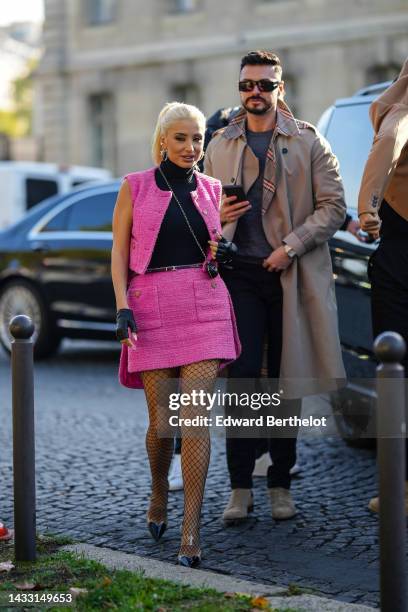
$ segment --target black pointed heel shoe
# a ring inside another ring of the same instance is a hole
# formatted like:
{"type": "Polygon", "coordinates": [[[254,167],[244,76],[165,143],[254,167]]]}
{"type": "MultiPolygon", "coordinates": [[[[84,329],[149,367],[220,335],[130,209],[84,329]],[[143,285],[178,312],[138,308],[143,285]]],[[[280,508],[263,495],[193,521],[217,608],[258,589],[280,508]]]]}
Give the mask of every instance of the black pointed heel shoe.
{"type": "Polygon", "coordinates": [[[157,542],[160,540],[166,530],[167,526],[166,522],[164,522],[156,523],[152,521],[148,521],[147,525],[150,533],[154,540],[157,542]]]}
{"type": "Polygon", "coordinates": [[[199,566],[201,562],[201,555],[188,556],[184,555],[179,555],[178,558],[178,564],[182,566],[191,568],[195,568],[199,566]]]}

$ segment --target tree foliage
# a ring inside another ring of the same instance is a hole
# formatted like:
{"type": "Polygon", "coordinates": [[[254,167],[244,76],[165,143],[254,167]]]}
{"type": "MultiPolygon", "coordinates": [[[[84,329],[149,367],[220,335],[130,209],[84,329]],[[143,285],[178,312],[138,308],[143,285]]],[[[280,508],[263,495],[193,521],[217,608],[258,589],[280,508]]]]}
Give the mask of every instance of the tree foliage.
{"type": "Polygon", "coordinates": [[[30,136],[32,132],[33,83],[33,76],[38,63],[38,59],[30,59],[27,64],[25,73],[15,79],[12,83],[12,95],[14,108],[11,110],[0,110],[0,133],[4,133],[11,137],[17,137],[30,136]]]}

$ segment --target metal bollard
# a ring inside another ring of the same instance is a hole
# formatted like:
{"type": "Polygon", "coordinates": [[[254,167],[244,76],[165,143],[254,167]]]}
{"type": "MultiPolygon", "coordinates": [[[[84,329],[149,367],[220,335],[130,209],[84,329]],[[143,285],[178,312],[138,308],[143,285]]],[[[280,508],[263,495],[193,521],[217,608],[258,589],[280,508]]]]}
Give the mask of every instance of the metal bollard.
{"type": "Polygon", "coordinates": [[[35,490],[35,450],[34,427],[34,395],[33,372],[33,346],[32,335],[34,331],[34,325],[30,318],[24,315],[18,315],[11,320],[9,328],[13,337],[11,361],[12,367],[13,442],[14,503],[15,553],[16,561],[34,561],[36,557],[36,513],[35,490]]]}
{"type": "Polygon", "coordinates": [[[406,346],[403,338],[395,332],[384,332],[376,338],[374,345],[374,353],[381,363],[377,368],[377,387],[378,397],[377,420],[377,437],[378,443],[377,452],[379,479],[380,511],[379,516],[381,612],[407,612],[408,608],[407,588],[405,572],[406,564],[406,552],[405,485],[405,391],[404,368],[399,363],[405,355],[406,346]]]}

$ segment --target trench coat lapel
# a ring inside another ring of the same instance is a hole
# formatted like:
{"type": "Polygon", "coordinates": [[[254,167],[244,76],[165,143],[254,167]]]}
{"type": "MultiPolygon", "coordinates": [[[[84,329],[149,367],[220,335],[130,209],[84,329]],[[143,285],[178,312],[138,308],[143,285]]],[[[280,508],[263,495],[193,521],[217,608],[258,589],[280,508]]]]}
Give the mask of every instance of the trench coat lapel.
{"type": "Polygon", "coordinates": [[[230,182],[236,184],[242,184],[245,192],[248,192],[256,180],[259,174],[259,163],[257,158],[251,149],[247,145],[245,125],[246,119],[246,113],[243,108],[231,121],[225,130],[224,135],[226,139],[237,139],[237,147],[236,152],[232,160],[233,164],[230,182]]]}
{"type": "MultiPolygon", "coordinates": [[[[277,154],[277,140],[279,135],[290,136],[297,136],[300,132],[293,114],[283,100],[279,99],[277,110],[277,123],[268,148],[266,158],[263,181],[262,214],[266,213],[273,200],[280,174],[280,158],[277,154]]],[[[255,155],[247,145],[245,132],[246,112],[243,108],[232,120],[224,132],[224,137],[228,139],[237,139],[238,143],[237,155],[234,160],[234,176],[238,183],[238,177],[243,176],[243,184],[244,188],[247,193],[259,175],[259,164],[255,155]]]]}
{"type": "Polygon", "coordinates": [[[277,141],[280,134],[287,137],[299,135],[300,131],[294,118],[289,108],[283,101],[279,99],[277,111],[277,123],[267,151],[263,181],[262,216],[266,213],[272,203],[276,190],[277,185],[279,180],[281,167],[280,162],[280,157],[278,154],[278,145],[277,141]]]}

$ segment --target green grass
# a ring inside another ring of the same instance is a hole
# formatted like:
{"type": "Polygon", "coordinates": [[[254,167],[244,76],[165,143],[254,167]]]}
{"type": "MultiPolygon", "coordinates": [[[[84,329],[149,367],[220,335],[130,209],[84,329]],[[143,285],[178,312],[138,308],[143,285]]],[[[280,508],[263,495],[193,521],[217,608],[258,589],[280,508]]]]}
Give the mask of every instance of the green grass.
{"type": "Polygon", "coordinates": [[[284,595],[290,597],[305,595],[313,595],[320,596],[323,595],[316,590],[316,589],[309,587],[301,587],[295,584],[291,583],[290,583],[287,588],[286,593],[285,591],[284,595]]]}
{"type": "MultiPolygon", "coordinates": [[[[278,609],[270,607],[265,599],[237,593],[223,594],[211,589],[196,588],[157,579],[147,578],[141,572],[137,573],[124,570],[110,570],[97,562],[78,557],[71,553],[59,550],[62,545],[72,543],[70,539],[51,536],[42,537],[37,540],[37,559],[35,563],[14,563],[14,547],[10,542],[0,544],[0,562],[11,559],[16,566],[10,573],[0,573],[0,598],[3,592],[24,593],[42,593],[52,591],[68,592],[71,587],[87,589],[88,593],[78,597],[73,608],[54,607],[50,608],[42,608],[37,606],[35,610],[44,610],[113,611],[128,612],[132,611],[181,612],[192,610],[199,612],[218,612],[262,610],[269,612],[297,612],[292,608],[278,609]],[[26,582],[36,585],[35,590],[25,591],[17,589],[16,585],[26,582]]],[[[34,609],[25,605],[23,609],[34,609]]],[[[14,611],[18,608],[7,608],[14,611]]]]}

